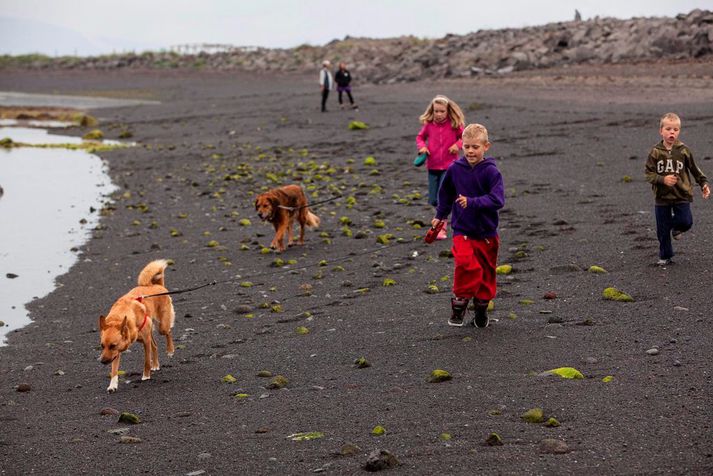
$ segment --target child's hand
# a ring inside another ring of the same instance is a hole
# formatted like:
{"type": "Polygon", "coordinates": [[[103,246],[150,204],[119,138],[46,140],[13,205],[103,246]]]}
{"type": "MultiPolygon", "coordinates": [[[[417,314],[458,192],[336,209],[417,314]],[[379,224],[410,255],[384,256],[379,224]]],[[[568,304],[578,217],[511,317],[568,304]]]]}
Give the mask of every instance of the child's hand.
{"type": "Polygon", "coordinates": [[[467,197],[464,196],[460,194],[456,200],[456,204],[457,202],[461,207],[465,209],[467,206],[467,197]]]}
{"type": "Polygon", "coordinates": [[[702,188],[702,195],[704,199],[708,199],[710,196],[710,188],[708,184],[706,183],[702,188]]]}
{"type": "Polygon", "coordinates": [[[668,175],[664,176],[663,183],[668,186],[671,187],[675,185],[678,181],[678,177],[676,175],[670,174],[672,175],[668,175]]]}
{"type": "Polygon", "coordinates": [[[448,149],[448,150],[450,154],[457,154],[459,150],[459,147],[455,144],[448,149]]]}
{"type": "Polygon", "coordinates": [[[419,151],[418,150],[419,154],[425,154],[423,153],[430,155],[430,153],[427,147],[422,147],[419,151]]]}

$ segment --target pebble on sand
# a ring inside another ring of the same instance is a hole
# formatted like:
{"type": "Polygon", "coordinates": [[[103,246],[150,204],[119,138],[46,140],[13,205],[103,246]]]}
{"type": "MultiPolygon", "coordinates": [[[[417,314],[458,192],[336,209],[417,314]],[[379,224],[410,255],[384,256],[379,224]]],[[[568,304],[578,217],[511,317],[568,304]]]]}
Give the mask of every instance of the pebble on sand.
{"type": "Polygon", "coordinates": [[[365,471],[374,472],[398,466],[400,463],[396,457],[389,451],[376,449],[370,453],[364,466],[365,471]]]}
{"type": "Polygon", "coordinates": [[[27,383],[22,383],[17,386],[17,392],[27,392],[31,391],[31,385],[27,383]]]}
{"type": "Polygon", "coordinates": [[[568,445],[563,441],[556,439],[548,438],[541,441],[539,449],[540,453],[551,454],[563,454],[567,453],[571,451],[568,445]]]}

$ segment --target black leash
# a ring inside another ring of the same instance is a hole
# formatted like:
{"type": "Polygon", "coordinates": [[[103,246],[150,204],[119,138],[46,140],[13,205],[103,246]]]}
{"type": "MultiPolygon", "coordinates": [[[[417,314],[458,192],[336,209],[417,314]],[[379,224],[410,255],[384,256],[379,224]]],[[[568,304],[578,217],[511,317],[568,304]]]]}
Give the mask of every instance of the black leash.
{"type": "MultiPolygon", "coordinates": [[[[403,241],[397,241],[377,249],[365,250],[361,252],[348,255],[326,261],[329,263],[336,263],[348,260],[358,256],[380,252],[400,245],[414,243],[405,240],[403,241]]],[[[227,279],[229,280],[219,281],[215,280],[195,287],[179,290],[160,293],[149,295],[141,296],[141,299],[168,295],[180,294],[197,290],[209,286],[220,284],[239,282],[235,279],[227,279]]],[[[306,269],[312,267],[321,265],[319,262],[287,269],[282,269],[271,272],[258,273],[251,276],[247,276],[246,279],[285,273],[302,269],[306,269]]],[[[245,280],[241,277],[241,281],[245,280]]]]}
{"type": "Polygon", "coordinates": [[[306,205],[295,207],[290,207],[282,205],[278,205],[278,209],[279,208],[285,209],[291,211],[298,210],[304,208],[308,208],[317,205],[330,202],[343,197],[342,195],[337,195],[325,200],[311,203],[306,205]]]}
{"type": "Polygon", "coordinates": [[[219,283],[214,280],[214,281],[200,285],[195,287],[179,290],[148,295],[141,296],[141,298],[147,298],[161,296],[166,295],[183,294],[181,293],[191,292],[205,287],[215,285],[219,283]]]}

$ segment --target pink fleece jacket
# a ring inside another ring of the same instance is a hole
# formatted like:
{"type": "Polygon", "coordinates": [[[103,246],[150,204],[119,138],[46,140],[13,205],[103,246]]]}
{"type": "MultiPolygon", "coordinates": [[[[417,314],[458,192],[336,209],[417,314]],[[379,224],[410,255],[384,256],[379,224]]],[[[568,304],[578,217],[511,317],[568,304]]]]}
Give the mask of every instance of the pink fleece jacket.
{"type": "Polygon", "coordinates": [[[449,153],[448,149],[455,144],[462,149],[462,133],[464,128],[461,124],[456,130],[452,126],[450,120],[447,120],[442,123],[437,123],[433,121],[425,123],[416,138],[416,143],[419,150],[424,147],[428,147],[429,155],[426,164],[427,168],[431,170],[446,170],[450,164],[458,158],[458,153],[453,154],[449,153]]]}

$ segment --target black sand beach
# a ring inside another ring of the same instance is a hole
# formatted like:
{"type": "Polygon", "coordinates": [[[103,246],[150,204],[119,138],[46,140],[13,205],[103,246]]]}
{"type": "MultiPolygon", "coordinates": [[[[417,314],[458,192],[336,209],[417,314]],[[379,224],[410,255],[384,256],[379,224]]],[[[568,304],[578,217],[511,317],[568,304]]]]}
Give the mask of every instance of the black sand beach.
{"type": "Polygon", "coordinates": [[[693,205],[694,229],[676,244],[675,265],[658,268],[652,193],[642,174],[647,152],[658,140],[658,116],[671,110],[683,116],[682,138],[693,150],[700,168],[713,177],[713,68],[710,63],[567,68],[484,79],[354,87],[360,111],[340,111],[333,96],[328,114],[320,114],[316,78],[192,72],[2,72],[0,90],[150,99],[161,104],[95,111],[108,139],[128,130],[140,146],[104,153],[114,182],[120,187],[94,235],[54,293],[29,305],[34,323],[9,335],[9,345],[0,349],[0,474],[357,474],[374,449],[390,450],[401,463],[394,474],[705,474],[713,472],[711,303],[713,207],[697,195],[693,205]],[[452,266],[446,241],[427,246],[419,239],[431,217],[424,170],[412,166],[419,115],[436,92],[452,97],[465,109],[467,121],[487,125],[508,195],[501,216],[501,264],[512,264],[513,274],[502,276],[489,329],[447,327],[452,266]],[[166,281],[172,290],[218,280],[221,284],[175,296],[177,353],[170,361],[159,338],[162,368],[150,381],[140,382],[142,351],[138,344],[124,358],[118,392],[106,394],[108,368],[99,363],[97,320],[133,284],[142,266],[156,258],[172,258],[166,281]],[[323,226],[307,233],[306,244],[279,255],[260,253],[272,238],[272,228],[256,219],[253,194],[278,183],[302,182],[314,203],[340,193],[344,198],[313,207],[323,226]],[[561,423],[557,428],[523,421],[520,415],[536,406],[561,423]],[[574,381],[536,374],[563,366],[576,367],[586,378],[574,381]],[[601,292],[611,285],[632,295],[634,303],[605,301],[601,292]],[[117,415],[100,415],[105,407],[140,415],[140,425],[117,423],[117,415]],[[286,389],[269,389],[263,370],[288,378],[286,389]],[[426,381],[434,368],[448,370],[454,379],[439,384],[426,381]],[[542,452],[545,438],[565,442],[564,454],[542,452]],[[292,442],[289,434],[321,431],[323,438],[292,442]],[[502,447],[484,444],[492,431],[502,437],[502,447]],[[368,130],[348,130],[351,119],[367,122],[368,130]],[[340,455],[344,444],[357,445],[354,455],[340,455]],[[364,356],[372,366],[359,369],[353,361],[364,356]],[[587,272],[592,264],[605,268],[606,275],[587,272]],[[383,437],[370,434],[377,424],[387,429],[383,437]],[[385,247],[376,240],[384,234],[394,235],[385,247]],[[374,156],[377,166],[364,165],[365,157],[374,156]],[[233,384],[221,381],[229,373],[238,380],[233,384]],[[29,384],[31,391],[17,392],[19,384],[29,384]],[[122,444],[122,435],[141,439],[122,444]],[[441,292],[425,293],[433,283],[441,292]]]}

